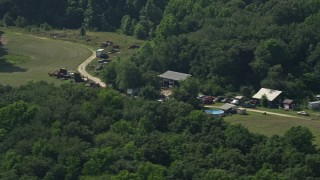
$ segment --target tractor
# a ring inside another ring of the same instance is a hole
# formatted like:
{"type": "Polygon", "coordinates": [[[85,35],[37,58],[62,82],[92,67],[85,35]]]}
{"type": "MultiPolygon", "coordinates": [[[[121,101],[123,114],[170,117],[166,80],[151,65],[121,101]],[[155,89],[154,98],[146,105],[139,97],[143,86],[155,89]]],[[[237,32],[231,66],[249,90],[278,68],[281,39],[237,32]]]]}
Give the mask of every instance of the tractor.
{"type": "Polygon", "coordinates": [[[53,72],[48,73],[49,76],[54,77],[60,78],[67,79],[71,78],[71,75],[66,68],[60,68],[60,69],[53,72]]]}

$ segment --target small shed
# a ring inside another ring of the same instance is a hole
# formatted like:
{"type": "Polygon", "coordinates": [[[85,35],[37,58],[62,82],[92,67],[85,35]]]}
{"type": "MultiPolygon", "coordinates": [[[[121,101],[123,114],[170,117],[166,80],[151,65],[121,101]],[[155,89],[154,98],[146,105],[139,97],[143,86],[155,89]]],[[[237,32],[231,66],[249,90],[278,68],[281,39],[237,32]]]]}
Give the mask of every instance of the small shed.
{"type": "Polygon", "coordinates": [[[283,106],[285,110],[294,109],[295,107],[294,101],[290,99],[285,99],[283,102],[283,106]]]}
{"type": "Polygon", "coordinates": [[[242,115],[246,115],[247,113],[246,112],[246,108],[238,108],[237,111],[238,114],[242,115]]]}
{"type": "Polygon", "coordinates": [[[314,110],[320,110],[320,101],[316,101],[312,102],[308,102],[308,108],[314,110]]]}
{"type": "Polygon", "coordinates": [[[192,76],[189,74],[182,73],[178,72],[170,71],[166,71],[166,72],[158,76],[161,78],[161,86],[163,87],[167,87],[171,88],[177,86],[179,86],[179,82],[182,81],[186,80],[188,78],[192,76]]]}
{"type": "Polygon", "coordinates": [[[235,96],[234,98],[240,101],[242,101],[244,97],[245,96],[243,96],[237,95],[239,96],[235,96]]]}
{"type": "Polygon", "coordinates": [[[96,51],[96,57],[100,57],[103,53],[104,55],[104,49],[99,49],[97,50],[96,51]]]}
{"type": "Polygon", "coordinates": [[[227,103],[223,105],[218,108],[222,110],[226,113],[233,113],[237,111],[237,106],[233,104],[231,104],[227,103]]]}

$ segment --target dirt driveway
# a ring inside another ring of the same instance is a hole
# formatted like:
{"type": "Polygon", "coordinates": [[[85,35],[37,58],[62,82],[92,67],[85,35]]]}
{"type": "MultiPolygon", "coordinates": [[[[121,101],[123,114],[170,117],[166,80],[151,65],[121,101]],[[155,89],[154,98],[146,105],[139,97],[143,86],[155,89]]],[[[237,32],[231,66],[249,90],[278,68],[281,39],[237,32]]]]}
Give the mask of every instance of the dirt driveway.
{"type": "Polygon", "coordinates": [[[98,84],[102,87],[105,88],[107,87],[105,83],[100,79],[91,75],[86,71],[86,67],[90,62],[96,58],[95,52],[91,49],[89,49],[92,53],[93,54],[82,63],[79,65],[78,70],[81,75],[88,78],[88,79],[93,81],[98,84]]]}

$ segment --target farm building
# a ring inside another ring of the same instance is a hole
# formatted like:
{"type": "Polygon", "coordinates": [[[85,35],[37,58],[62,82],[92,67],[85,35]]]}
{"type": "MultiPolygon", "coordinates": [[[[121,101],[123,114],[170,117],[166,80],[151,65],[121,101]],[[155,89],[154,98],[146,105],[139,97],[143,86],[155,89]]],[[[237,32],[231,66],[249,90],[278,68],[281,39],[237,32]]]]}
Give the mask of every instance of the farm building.
{"type": "Polygon", "coordinates": [[[269,102],[269,106],[276,106],[280,104],[281,104],[282,100],[281,102],[280,96],[282,92],[282,91],[270,89],[265,88],[261,88],[252,98],[256,99],[261,100],[264,95],[266,96],[269,102]]]}
{"type": "Polygon", "coordinates": [[[189,74],[182,73],[171,71],[166,71],[166,72],[158,76],[161,78],[161,86],[164,87],[173,88],[171,87],[179,86],[179,82],[182,81],[186,80],[188,78],[192,76],[189,74]]]}
{"type": "Polygon", "coordinates": [[[104,55],[104,49],[99,49],[97,50],[96,51],[96,57],[100,57],[103,53],[104,55]]]}
{"type": "Polygon", "coordinates": [[[283,102],[283,106],[285,110],[294,109],[295,107],[294,101],[290,99],[285,99],[283,102]]]}
{"type": "Polygon", "coordinates": [[[246,109],[247,108],[238,108],[237,111],[238,114],[243,115],[247,114],[246,109]]]}
{"type": "Polygon", "coordinates": [[[223,105],[218,108],[222,110],[226,113],[233,113],[237,111],[237,106],[233,104],[231,104],[227,103],[223,105]]]}
{"type": "Polygon", "coordinates": [[[314,110],[320,110],[320,101],[316,101],[312,102],[308,102],[308,108],[314,110]]]}

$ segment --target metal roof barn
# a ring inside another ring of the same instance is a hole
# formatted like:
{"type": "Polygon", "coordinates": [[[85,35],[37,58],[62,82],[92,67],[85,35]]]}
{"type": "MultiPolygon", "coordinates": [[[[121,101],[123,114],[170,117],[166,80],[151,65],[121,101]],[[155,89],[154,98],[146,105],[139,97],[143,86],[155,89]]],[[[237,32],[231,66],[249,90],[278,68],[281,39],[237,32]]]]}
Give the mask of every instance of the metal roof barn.
{"type": "Polygon", "coordinates": [[[178,81],[182,81],[185,80],[189,77],[191,77],[191,75],[189,74],[182,73],[171,71],[166,71],[166,72],[158,76],[162,78],[178,81]]]}
{"type": "Polygon", "coordinates": [[[274,89],[261,88],[253,97],[253,98],[258,99],[262,99],[262,96],[265,95],[266,95],[267,99],[270,101],[272,101],[278,97],[282,92],[283,91],[273,90],[274,89]]]}

